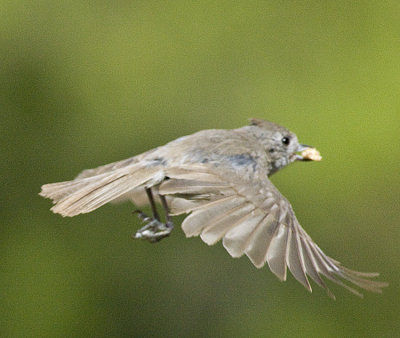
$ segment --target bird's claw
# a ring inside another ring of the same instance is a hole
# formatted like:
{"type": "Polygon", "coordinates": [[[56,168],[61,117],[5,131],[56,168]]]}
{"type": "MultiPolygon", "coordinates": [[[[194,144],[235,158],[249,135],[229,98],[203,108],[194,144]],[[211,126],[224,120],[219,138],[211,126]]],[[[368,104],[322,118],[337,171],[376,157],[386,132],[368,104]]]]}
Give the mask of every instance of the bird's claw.
{"type": "Polygon", "coordinates": [[[137,210],[133,213],[137,213],[140,219],[147,224],[138,230],[132,237],[135,239],[139,239],[146,240],[152,243],[157,242],[166,237],[169,236],[172,231],[174,226],[173,226],[172,222],[163,223],[159,220],[150,217],[145,214],[139,210],[137,210]]]}

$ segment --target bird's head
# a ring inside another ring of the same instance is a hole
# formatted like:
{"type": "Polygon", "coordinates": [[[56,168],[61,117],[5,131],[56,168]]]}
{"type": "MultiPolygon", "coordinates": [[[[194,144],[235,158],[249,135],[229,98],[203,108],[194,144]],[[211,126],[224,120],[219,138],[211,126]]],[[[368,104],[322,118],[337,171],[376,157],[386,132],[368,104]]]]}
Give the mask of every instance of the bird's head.
{"type": "Polygon", "coordinates": [[[297,136],[286,128],[271,122],[264,120],[254,118],[250,120],[250,125],[254,128],[254,133],[258,140],[265,146],[265,150],[271,160],[271,174],[283,168],[294,161],[307,161],[312,160],[317,161],[321,160],[321,157],[316,149],[310,146],[299,143],[297,136]]]}

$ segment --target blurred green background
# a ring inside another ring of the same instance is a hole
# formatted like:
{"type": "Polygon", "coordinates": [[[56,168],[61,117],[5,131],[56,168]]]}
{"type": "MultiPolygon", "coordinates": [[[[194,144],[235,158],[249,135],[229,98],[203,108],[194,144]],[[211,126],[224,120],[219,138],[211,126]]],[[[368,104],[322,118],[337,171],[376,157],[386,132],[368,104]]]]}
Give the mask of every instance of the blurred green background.
{"type": "Polygon", "coordinates": [[[396,1],[117,1],[38,1],[0,1],[1,194],[0,333],[2,337],[313,337],[394,337],[400,335],[399,203],[400,183],[400,3],[396,1]],[[141,224],[130,212],[135,208],[129,204],[104,207],[92,213],[67,219],[50,213],[50,202],[38,196],[41,184],[71,179],[81,170],[126,158],[200,129],[241,127],[251,116],[281,123],[296,132],[302,142],[316,146],[325,158],[321,163],[298,163],[271,178],[291,202],[302,225],[326,253],[354,270],[382,272],[380,279],[391,283],[382,295],[366,294],[363,300],[329,283],[338,300],[334,303],[316,284],[311,295],[289,275],[287,282],[281,284],[267,268],[256,270],[246,258],[232,259],[219,244],[209,248],[198,238],[186,239],[178,226],[171,237],[155,245],[129,238],[141,224]]]}

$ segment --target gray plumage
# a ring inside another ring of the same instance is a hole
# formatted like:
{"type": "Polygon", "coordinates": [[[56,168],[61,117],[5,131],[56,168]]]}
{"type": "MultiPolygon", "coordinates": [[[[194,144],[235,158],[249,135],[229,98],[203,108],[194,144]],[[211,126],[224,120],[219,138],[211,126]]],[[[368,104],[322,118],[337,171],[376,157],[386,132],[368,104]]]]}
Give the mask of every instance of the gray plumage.
{"type": "Polygon", "coordinates": [[[343,282],[347,281],[367,291],[380,292],[388,283],[369,280],[378,273],[363,273],[350,270],[326,255],[313,241],[300,225],[288,200],[277,190],[268,177],[280,169],[297,160],[305,160],[297,153],[306,146],[300,145],[296,136],[285,128],[267,121],[252,119],[251,125],[233,130],[204,130],[189,136],[182,137],[165,145],[129,159],[84,171],[71,181],[43,185],[40,195],[52,199],[55,204],[51,210],[64,216],[73,216],[92,211],[109,202],[129,200],[138,206],[148,202],[144,188],[151,188],[158,196],[165,197],[171,215],[189,214],[182,223],[182,228],[187,237],[198,236],[210,246],[221,240],[231,257],[239,257],[245,254],[258,269],[267,263],[272,272],[281,280],[285,280],[288,268],[296,279],[311,292],[311,287],[307,276],[314,280],[316,284],[326,289],[329,295],[334,298],[322,279],[322,275],[361,297],[361,292],[343,282]]]}

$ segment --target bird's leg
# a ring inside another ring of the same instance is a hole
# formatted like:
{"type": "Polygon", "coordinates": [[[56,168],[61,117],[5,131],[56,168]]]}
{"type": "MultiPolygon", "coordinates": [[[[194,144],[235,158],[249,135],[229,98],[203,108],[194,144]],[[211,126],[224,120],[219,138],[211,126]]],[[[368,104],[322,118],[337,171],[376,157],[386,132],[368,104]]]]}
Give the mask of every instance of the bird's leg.
{"type": "Polygon", "coordinates": [[[157,242],[166,237],[170,234],[173,229],[173,224],[171,218],[169,214],[169,209],[166,201],[165,196],[159,195],[160,200],[165,213],[166,223],[162,222],[158,213],[151,188],[145,188],[146,194],[147,194],[152,211],[152,217],[149,217],[140,210],[136,210],[135,213],[137,213],[139,218],[143,220],[147,224],[137,231],[133,237],[136,239],[142,239],[147,240],[153,243],[157,242]]]}
{"type": "Polygon", "coordinates": [[[172,231],[174,227],[173,222],[171,216],[169,212],[169,208],[165,197],[164,195],[159,195],[163,209],[165,214],[166,220],[165,226],[169,229],[169,233],[172,232],[172,231]]]}

